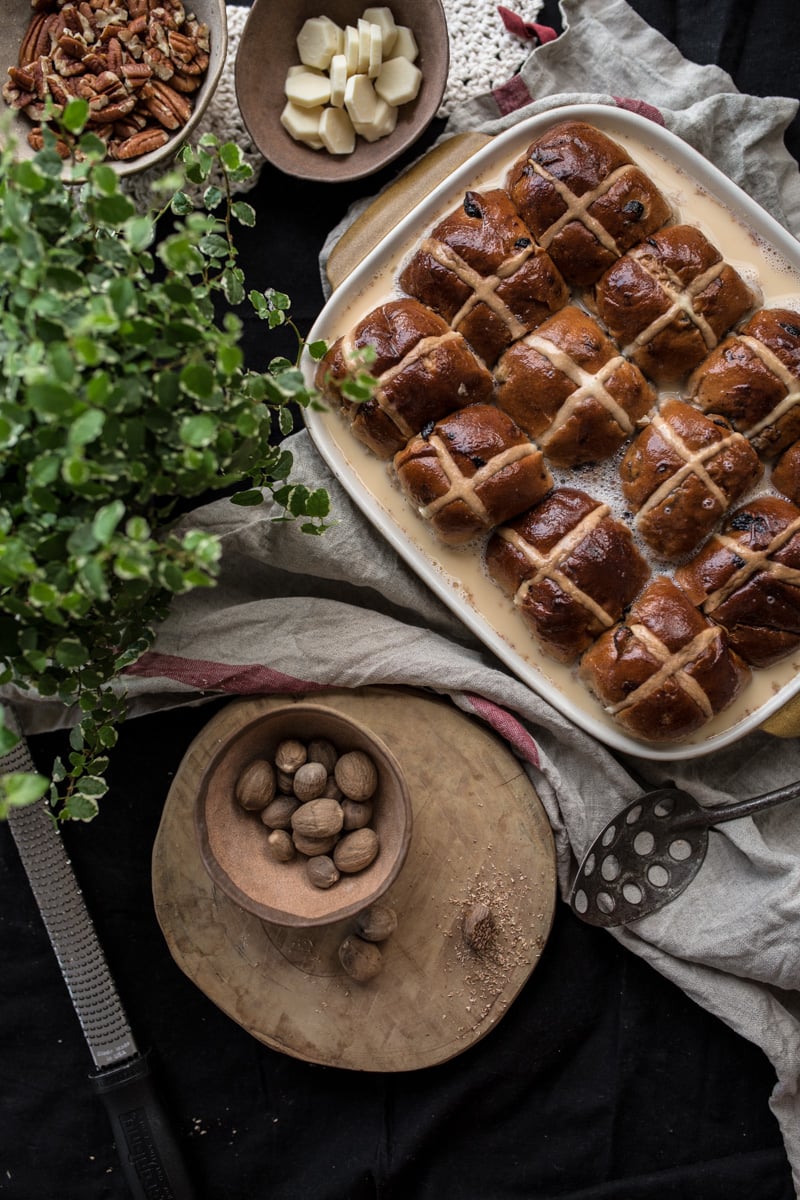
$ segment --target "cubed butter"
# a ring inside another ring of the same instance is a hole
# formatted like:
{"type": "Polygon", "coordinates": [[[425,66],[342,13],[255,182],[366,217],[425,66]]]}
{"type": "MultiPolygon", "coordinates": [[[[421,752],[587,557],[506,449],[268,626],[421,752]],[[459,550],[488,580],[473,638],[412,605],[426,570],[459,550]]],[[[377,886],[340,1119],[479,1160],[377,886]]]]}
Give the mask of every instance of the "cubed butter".
{"type": "Polygon", "coordinates": [[[334,56],[331,62],[330,71],[330,104],[338,108],[343,107],[344,103],[346,85],[348,76],[346,58],[343,53],[334,56]]]}
{"type": "Polygon", "coordinates": [[[378,95],[393,107],[407,103],[416,98],[421,85],[422,73],[416,65],[403,57],[391,59],[384,63],[375,81],[374,88],[378,95]]]}
{"type": "Polygon", "coordinates": [[[320,135],[319,128],[322,115],[325,110],[321,107],[314,109],[300,107],[288,100],[282,111],[280,119],[283,126],[294,139],[303,143],[313,149],[321,149],[323,145],[320,135]]]}
{"type": "Polygon", "coordinates": [[[374,142],[393,132],[396,126],[398,117],[398,108],[387,104],[384,100],[379,97],[372,120],[366,123],[356,123],[354,126],[357,134],[369,142],[374,142]]]}
{"type": "Polygon", "coordinates": [[[397,26],[396,38],[390,54],[385,52],[385,58],[403,57],[414,63],[419,53],[419,48],[412,30],[406,26],[397,26]]]}
{"type": "Polygon", "coordinates": [[[309,71],[304,71],[287,78],[285,92],[287,99],[297,106],[305,108],[316,108],[329,103],[331,96],[331,83],[327,75],[309,71]]]}
{"type": "Polygon", "coordinates": [[[370,124],[374,119],[378,102],[378,97],[372,82],[365,74],[357,74],[348,79],[345,92],[345,107],[352,121],[361,125],[370,124]]]}
{"type": "Polygon", "coordinates": [[[379,73],[383,63],[383,34],[380,26],[372,23],[369,27],[369,38],[370,36],[367,74],[369,78],[375,79],[379,73]]]}
{"type": "Polygon", "coordinates": [[[384,6],[366,8],[362,15],[365,20],[380,27],[382,31],[383,51],[384,57],[390,57],[397,35],[397,26],[391,8],[384,6]]]}
{"type": "Polygon", "coordinates": [[[359,34],[358,29],[354,26],[346,26],[344,32],[344,37],[343,52],[345,56],[348,76],[355,75],[358,71],[359,53],[359,34]]]}
{"type": "Polygon", "coordinates": [[[319,127],[319,135],[323,145],[330,154],[351,154],[355,147],[356,133],[348,113],[342,108],[327,107],[322,111],[319,127]]]}
{"type": "Polygon", "coordinates": [[[305,20],[297,36],[297,47],[301,63],[324,70],[328,68],[333,55],[341,51],[343,43],[343,30],[327,16],[319,16],[305,20]]]}

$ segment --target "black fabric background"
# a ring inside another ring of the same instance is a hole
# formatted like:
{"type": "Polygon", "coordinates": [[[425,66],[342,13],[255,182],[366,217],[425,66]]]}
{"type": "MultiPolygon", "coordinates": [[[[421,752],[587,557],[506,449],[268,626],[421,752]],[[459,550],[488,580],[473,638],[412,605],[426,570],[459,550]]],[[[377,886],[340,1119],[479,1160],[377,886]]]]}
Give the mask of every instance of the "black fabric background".
{"type": "MultiPolygon", "coordinates": [[[[446,1065],[406,1074],[361,1074],[309,1065],[271,1051],[242,1031],[185,978],[170,956],[153,915],[149,859],[164,799],[188,743],[219,705],[132,720],[124,728],[110,774],[111,793],[93,824],[65,829],[64,837],[140,1046],[153,1048],[155,1070],[200,1200],[665,1200],[791,1200],[794,1195],[779,1130],[767,1104],[775,1076],[765,1057],[602,932],[582,925],[561,902],[541,963],[503,1021],[483,1041],[446,1065]]],[[[7,828],[0,828],[0,1192],[4,1200],[126,1200],[127,1192],[105,1116],[87,1081],[92,1064],[7,828]]],[[[741,90],[763,95],[800,95],[800,33],[795,0],[712,0],[635,0],[633,7],[696,62],[716,62],[730,72],[741,90]]],[[[361,184],[313,187],[265,168],[252,198],[259,211],[258,229],[246,242],[243,262],[251,285],[288,291],[300,328],[306,331],[323,303],[316,260],[325,237],[353,200],[393,179],[402,162],[361,184]]],[[[66,740],[58,734],[31,739],[36,762],[45,771],[66,740]]],[[[248,327],[248,352],[255,366],[264,352],[263,325],[248,327]]],[[[558,9],[548,0],[540,20],[560,28],[558,9]]],[[[796,157],[800,152],[800,123],[795,122],[787,140],[796,157]]]]}

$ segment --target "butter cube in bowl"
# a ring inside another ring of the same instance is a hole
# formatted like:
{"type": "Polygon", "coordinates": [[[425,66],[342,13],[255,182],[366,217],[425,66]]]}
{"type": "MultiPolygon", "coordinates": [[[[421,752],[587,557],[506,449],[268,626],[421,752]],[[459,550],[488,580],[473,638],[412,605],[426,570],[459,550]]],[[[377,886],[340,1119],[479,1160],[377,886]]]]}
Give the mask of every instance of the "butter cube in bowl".
{"type": "Polygon", "coordinates": [[[235,65],[235,87],[242,117],[255,146],[271,164],[293,177],[324,182],[347,182],[371,175],[399,156],[424,133],[441,105],[449,64],[448,30],[441,0],[392,0],[384,5],[370,5],[368,0],[327,0],[293,3],[289,9],[278,0],[255,0],[241,37],[235,65]]]}

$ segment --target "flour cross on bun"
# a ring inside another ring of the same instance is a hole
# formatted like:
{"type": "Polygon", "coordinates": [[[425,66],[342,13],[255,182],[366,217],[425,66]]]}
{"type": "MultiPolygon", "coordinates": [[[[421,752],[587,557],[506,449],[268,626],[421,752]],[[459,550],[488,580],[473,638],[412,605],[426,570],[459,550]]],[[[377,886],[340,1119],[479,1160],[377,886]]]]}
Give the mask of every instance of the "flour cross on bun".
{"type": "Polygon", "coordinates": [[[755,303],[757,298],[736,270],[723,259],[719,251],[697,227],[683,224],[664,227],[626,252],[597,280],[592,303],[599,318],[624,351],[648,377],[660,384],[676,383],[686,377],[755,303]]]}
{"type": "Polygon", "coordinates": [[[726,337],[695,371],[688,382],[691,400],[705,411],[719,413],[728,419],[735,429],[745,434],[762,457],[771,457],[780,453],[800,437],[800,313],[785,308],[759,309],[744,325],[726,337]]]}

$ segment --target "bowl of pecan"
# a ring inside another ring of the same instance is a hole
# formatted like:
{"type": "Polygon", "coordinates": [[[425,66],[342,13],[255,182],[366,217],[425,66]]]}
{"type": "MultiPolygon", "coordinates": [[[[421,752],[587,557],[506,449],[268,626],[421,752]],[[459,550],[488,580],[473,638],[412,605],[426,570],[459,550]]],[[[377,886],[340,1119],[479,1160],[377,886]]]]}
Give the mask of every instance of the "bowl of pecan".
{"type": "Polygon", "coordinates": [[[387,892],[403,866],[411,840],[412,810],[406,778],[391,748],[362,723],[321,702],[287,701],[247,719],[222,740],[201,776],[195,804],[195,823],[203,865],[218,888],[240,907],[269,923],[291,927],[327,926],[366,911],[387,892]]]}
{"type": "MultiPolygon", "coordinates": [[[[6,0],[0,35],[0,59],[8,71],[1,93],[8,111],[0,129],[1,139],[14,141],[18,155],[32,155],[43,144],[43,122],[57,117],[72,97],[83,98],[89,105],[87,128],[100,137],[107,147],[107,160],[120,175],[134,174],[169,160],[197,126],[217,86],[227,53],[227,18],[223,0],[6,0]]],[[[61,137],[56,146],[66,160],[72,151],[61,137]]]]}

